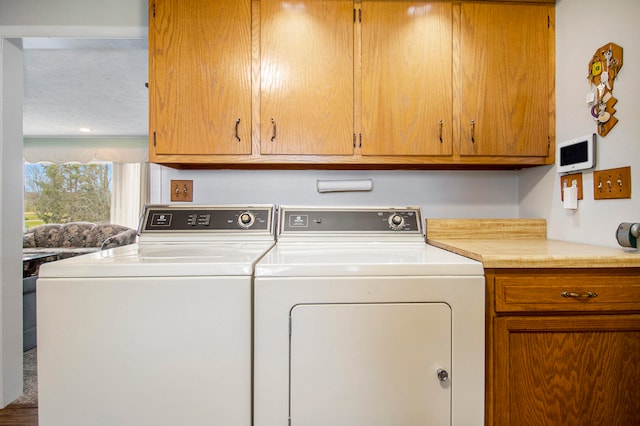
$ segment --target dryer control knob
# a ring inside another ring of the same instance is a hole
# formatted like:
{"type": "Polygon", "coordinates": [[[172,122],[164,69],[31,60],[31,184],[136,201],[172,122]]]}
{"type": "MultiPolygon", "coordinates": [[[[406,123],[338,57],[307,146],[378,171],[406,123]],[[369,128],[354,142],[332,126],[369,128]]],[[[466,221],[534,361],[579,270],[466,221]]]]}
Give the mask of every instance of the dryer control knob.
{"type": "Polygon", "coordinates": [[[394,214],[390,216],[388,221],[391,228],[395,230],[400,229],[404,224],[404,218],[399,214],[394,214]]]}
{"type": "Polygon", "coordinates": [[[254,215],[250,212],[245,212],[241,213],[238,219],[238,225],[243,228],[249,228],[254,223],[255,219],[254,215]]]}

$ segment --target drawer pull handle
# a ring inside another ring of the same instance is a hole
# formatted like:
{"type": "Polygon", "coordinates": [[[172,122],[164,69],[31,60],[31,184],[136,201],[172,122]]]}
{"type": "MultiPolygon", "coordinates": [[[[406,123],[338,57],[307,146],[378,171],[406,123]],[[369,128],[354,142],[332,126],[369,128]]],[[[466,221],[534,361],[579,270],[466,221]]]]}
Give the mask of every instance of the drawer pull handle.
{"type": "Polygon", "coordinates": [[[586,293],[580,293],[564,291],[561,294],[562,297],[567,298],[594,298],[598,296],[597,292],[590,291],[586,293]]]}

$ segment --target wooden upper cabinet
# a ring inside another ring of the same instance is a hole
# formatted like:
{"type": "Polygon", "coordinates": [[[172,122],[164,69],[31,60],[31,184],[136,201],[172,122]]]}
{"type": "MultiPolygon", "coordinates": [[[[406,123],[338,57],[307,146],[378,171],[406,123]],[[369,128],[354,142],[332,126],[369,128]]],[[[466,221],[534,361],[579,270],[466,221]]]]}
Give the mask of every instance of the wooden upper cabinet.
{"type": "Polygon", "coordinates": [[[362,155],[434,156],[452,154],[452,7],[450,2],[408,2],[363,0],[361,5],[362,15],[361,33],[362,39],[362,155]]]}
{"type": "Polygon", "coordinates": [[[472,3],[462,2],[461,7],[460,64],[461,84],[460,155],[495,156],[531,156],[546,157],[549,152],[550,124],[550,96],[554,70],[550,66],[550,24],[549,9],[553,7],[546,4],[472,3]]]}
{"type": "Polygon", "coordinates": [[[516,167],[552,164],[555,145],[555,53],[554,4],[550,0],[506,1],[302,0],[149,0],[149,53],[150,161],[173,166],[251,167],[255,165],[278,168],[299,166],[355,168],[492,166],[516,167]]]}
{"type": "Polygon", "coordinates": [[[293,2],[283,2],[279,0],[260,0],[260,154],[337,155],[352,155],[354,151],[354,105],[353,101],[354,81],[354,42],[353,1],[335,0],[300,0],[293,2]]]}
{"type": "Polygon", "coordinates": [[[203,155],[208,154],[251,154],[251,0],[152,0],[149,5],[149,57],[150,153],[153,161],[154,155],[171,154],[203,155]]]}

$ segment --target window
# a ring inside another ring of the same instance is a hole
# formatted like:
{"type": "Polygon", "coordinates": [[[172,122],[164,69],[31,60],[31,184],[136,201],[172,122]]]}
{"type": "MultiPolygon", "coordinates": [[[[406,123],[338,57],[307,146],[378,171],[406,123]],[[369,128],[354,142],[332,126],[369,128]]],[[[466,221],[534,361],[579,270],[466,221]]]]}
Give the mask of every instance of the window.
{"type": "Polygon", "coordinates": [[[137,229],[140,213],[149,196],[149,166],[147,162],[147,153],[146,138],[68,138],[48,139],[24,138],[25,178],[24,199],[25,229],[44,223],[64,223],[74,221],[87,221],[97,223],[113,223],[137,229]]]}
{"type": "Polygon", "coordinates": [[[148,187],[148,165],[144,163],[55,164],[25,163],[25,180],[24,209],[25,229],[45,223],[66,223],[76,221],[84,221],[98,223],[113,223],[136,228],[141,209],[147,199],[148,187]]]}
{"type": "Polygon", "coordinates": [[[44,223],[64,223],[78,221],[84,221],[98,223],[110,223],[112,183],[112,166],[110,162],[100,164],[25,164],[25,228],[44,223]]]}

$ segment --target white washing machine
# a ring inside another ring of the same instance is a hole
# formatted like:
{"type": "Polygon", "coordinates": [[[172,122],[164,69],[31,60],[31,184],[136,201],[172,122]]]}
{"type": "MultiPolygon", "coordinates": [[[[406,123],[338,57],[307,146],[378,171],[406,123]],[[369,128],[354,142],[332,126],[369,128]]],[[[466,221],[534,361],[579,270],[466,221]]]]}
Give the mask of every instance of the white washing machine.
{"type": "Polygon", "coordinates": [[[484,325],[485,299],[483,268],[480,263],[425,244],[419,208],[323,208],[281,207],[280,212],[277,244],[256,266],[254,292],[254,425],[259,426],[310,426],[483,425],[484,421],[484,325]]]}
{"type": "Polygon", "coordinates": [[[274,243],[273,206],[147,206],[141,221],[139,243],[47,264],[40,269],[37,294],[38,337],[39,424],[43,426],[236,425],[251,426],[252,290],[254,265],[274,243]]]}

